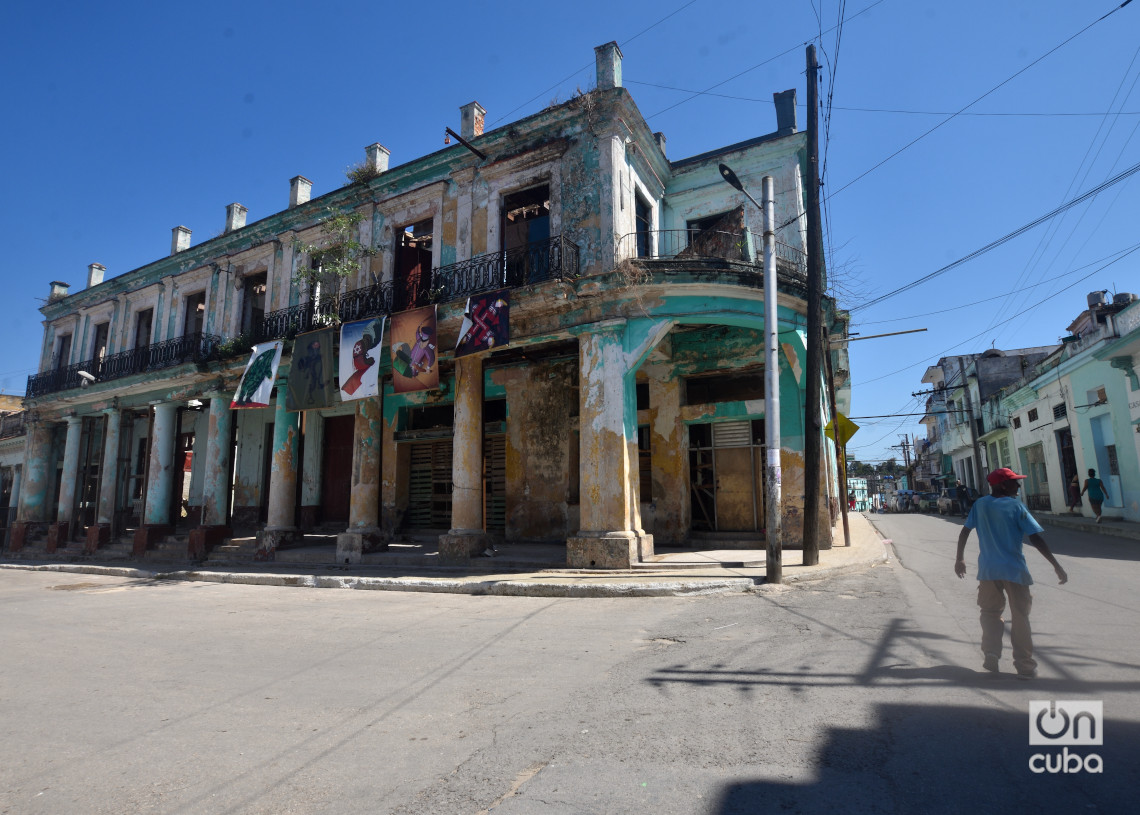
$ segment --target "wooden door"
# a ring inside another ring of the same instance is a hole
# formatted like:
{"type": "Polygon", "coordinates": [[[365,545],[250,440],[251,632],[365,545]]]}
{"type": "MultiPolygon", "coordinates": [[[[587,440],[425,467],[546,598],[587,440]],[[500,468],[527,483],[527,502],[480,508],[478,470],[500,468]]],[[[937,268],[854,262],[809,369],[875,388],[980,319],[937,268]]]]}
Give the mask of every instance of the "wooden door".
{"type": "Polygon", "coordinates": [[[350,509],[352,460],[355,416],[349,415],[324,418],[323,450],[321,480],[321,510],[323,522],[348,522],[350,509]]]}
{"type": "Polygon", "coordinates": [[[505,532],[506,460],[506,437],[502,435],[488,435],[484,442],[484,527],[487,532],[500,533],[505,532]]]}
{"type": "Polygon", "coordinates": [[[452,459],[452,439],[447,439],[412,443],[409,472],[409,503],[404,519],[404,528],[446,530],[451,528],[452,459]]]}

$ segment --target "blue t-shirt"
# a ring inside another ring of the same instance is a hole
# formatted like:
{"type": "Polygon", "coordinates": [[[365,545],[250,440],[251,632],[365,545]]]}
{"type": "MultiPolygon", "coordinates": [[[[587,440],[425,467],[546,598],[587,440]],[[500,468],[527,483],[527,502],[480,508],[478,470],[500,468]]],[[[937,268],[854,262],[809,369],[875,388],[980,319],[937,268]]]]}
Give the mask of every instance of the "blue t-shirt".
{"type": "Polygon", "coordinates": [[[1031,515],[1025,505],[1013,497],[996,497],[987,495],[980,498],[974,503],[964,524],[967,529],[977,529],[979,540],[978,580],[1000,580],[1029,585],[1033,583],[1024,558],[1022,543],[1025,536],[1042,532],[1043,528],[1031,515]]]}

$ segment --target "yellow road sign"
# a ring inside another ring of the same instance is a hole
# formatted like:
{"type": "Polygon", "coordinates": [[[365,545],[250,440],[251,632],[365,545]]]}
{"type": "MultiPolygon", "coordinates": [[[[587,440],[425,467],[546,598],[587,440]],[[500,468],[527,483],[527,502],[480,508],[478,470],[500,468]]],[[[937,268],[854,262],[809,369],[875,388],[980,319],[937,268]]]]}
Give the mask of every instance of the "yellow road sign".
{"type": "Polygon", "coordinates": [[[859,426],[842,414],[837,412],[835,421],[829,421],[825,428],[825,435],[829,438],[836,440],[838,444],[845,445],[850,438],[857,432],[859,426]],[[837,437],[835,428],[838,423],[839,432],[837,437]]]}

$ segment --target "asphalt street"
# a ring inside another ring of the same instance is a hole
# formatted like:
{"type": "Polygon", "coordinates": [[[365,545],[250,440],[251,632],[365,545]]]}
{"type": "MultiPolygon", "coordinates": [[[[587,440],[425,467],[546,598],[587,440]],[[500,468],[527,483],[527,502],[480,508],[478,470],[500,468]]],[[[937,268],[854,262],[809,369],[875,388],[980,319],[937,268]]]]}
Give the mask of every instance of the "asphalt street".
{"type": "Polygon", "coordinates": [[[0,570],[0,813],[548,813],[961,812],[965,811],[1112,812],[1128,811],[1140,782],[1140,605],[1135,598],[1140,543],[1046,531],[1071,577],[1059,588],[1042,558],[1028,552],[1037,579],[1033,617],[1042,676],[1030,683],[1016,680],[1006,658],[999,677],[981,672],[973,579],[958,580],[951,569],[958,522],[927,516],[875,516],[875,522],[894,543],[899,560],[830,579],[738,595],[668,598],[532,598],[284,588],[0,570]],[[1104,702],[1103,773],[1031,773],[1028,702],[1090,698],[1104,702]]]}

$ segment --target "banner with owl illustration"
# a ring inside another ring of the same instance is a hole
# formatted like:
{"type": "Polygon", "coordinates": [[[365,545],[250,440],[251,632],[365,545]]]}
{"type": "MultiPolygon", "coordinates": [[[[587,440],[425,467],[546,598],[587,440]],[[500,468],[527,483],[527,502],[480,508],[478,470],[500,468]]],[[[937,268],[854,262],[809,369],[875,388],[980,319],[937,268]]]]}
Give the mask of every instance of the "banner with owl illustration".
{"type": "Polygon", "coordinates": [[[282,355],[283,341],[278,340],[256,345],[252,348],[251,356],[239,384],[231,405],[231,409],[254,408],[269,407],[272,392],[282,355]]]}

